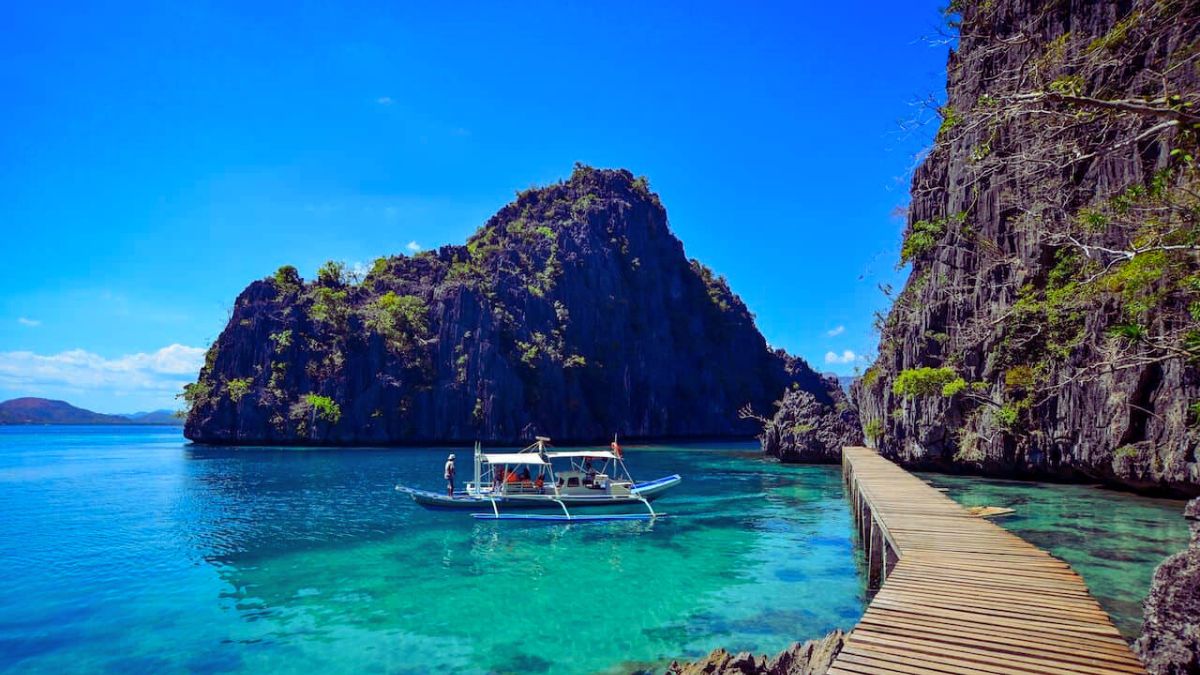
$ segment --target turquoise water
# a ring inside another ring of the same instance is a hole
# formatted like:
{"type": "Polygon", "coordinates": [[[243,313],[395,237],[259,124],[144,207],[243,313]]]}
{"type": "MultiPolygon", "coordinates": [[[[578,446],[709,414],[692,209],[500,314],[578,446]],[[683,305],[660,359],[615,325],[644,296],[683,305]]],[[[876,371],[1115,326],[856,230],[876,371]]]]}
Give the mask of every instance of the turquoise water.
{"type": "MultiPolygon", "coordinates": [[[[656,504],[671,516],[661,521],[573,525],[475,522],[461,513],[423,511],[392,489],[399,482],[438,490],[445,450],[214,449],[188,445],[174,428],[0,428],[0,672],[543,672],[566,673],[622,672],[665,665],[671,658],[700,655],[718,646],[769,653],[837,627],[851,628],[863,610],[864,587],[838,467],[784,467],[758,460],[752,444],[634,447],[628,455],[632,471],[647,479],[679,471],[686,481],[656,504]]],[[[1000,522],[1073,563],[1128,635],[1135,633],[1153,566],[1188,540],[1179,501],[1146,499],[1099,489],[926,475],[966,504],[1012,505],[1019,514],[1000,522]]]]}
{"type": "Polygon", "coordinates": [[[1186,501],[1147,498],[1092,486],[1018,482],[923,473],[919,475],[966,506],[1003,506],[1015,509],[1015,514],[993,520],[1066,561],[1082,576],[1092,593],[1113,618],[1116,625],[1128,639],[1140,634],[1142,620],[1142,603],[1148,593],[1154,569],[1167,556],[1183,549],[1189,541],[1187,521],[1181,516],[1186,501]]]}
{"type": "Polygon", "coordinates": [[[656,504],[672,516],[662,521],[575,525],[475,522],[461,513],[424,511],[392,488],[398,482],[437,489],[445,450],[212,449],[187,445],[175,429],[134,428],[0,427],[0,670],[55,672],[579,672],[626,672],[725,646],[767,652],[857,621],[865,598],[837,467],[786,467],[757,460],[753,444],[631,448],[627,458],[636,476],[647,479],[679,471],[686,480],[656,504]]]}

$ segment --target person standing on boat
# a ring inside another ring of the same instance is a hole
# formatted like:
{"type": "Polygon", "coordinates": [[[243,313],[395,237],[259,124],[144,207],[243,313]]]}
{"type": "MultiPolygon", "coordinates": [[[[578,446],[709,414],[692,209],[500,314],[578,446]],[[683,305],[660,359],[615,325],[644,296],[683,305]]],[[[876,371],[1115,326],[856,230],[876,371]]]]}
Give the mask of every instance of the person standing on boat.
{"type": "Polygon", "coordinates": [[[447,486],[448,496],[452,498],[454,491],[454,483],[456,471],[455,468],[455,454],[450,454],[446,462],[444,470],[444,477],[447,482],[447,486]]]}

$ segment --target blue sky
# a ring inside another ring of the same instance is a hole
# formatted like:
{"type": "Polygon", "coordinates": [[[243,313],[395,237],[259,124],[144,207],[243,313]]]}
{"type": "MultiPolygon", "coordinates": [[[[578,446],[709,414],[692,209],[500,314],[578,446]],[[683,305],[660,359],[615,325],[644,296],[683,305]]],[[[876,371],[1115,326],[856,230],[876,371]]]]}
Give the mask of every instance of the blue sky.
{"type": "Polygon", "coordinates": [[[291,262],[309,277],[326,258],[362,262],[415,247],[460,243],[518,190],[567,177],[575,161],[648,175],[688,253],[725,275],[754,312],[767,341],[807,358],[817,369],[850,373],[873,355],[872,313],[887,305],[876,284],[901,283],[895,268],[909,173],[934,128],[906,123],[931,116],[916,102],[943,93],[946,47],[929,44],[940,19],[936,2],[881,3],[848,11],[835,3],[724,4],[682,3],[443,3],[427,7],[348,3],[195,3],[100,6],[26,2],[8,7],[0,63],[0,213],[7,255],[0,267],[0,399],[23,395],[52,396],[107,413],[174,406],[173,393],[193,376],[203,350],[222,329],[234,297],[247,283],[291,262]]]}

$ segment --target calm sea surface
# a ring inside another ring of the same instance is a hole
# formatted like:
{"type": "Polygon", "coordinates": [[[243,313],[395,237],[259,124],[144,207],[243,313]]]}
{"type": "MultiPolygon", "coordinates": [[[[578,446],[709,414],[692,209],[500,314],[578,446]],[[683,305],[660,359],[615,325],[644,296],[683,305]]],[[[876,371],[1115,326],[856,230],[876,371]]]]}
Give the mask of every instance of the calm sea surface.
{"type": "MultiPolygon", "coordinates": [[[[631,447],[627,463],[640,479],[680,472],[686,481],[655,504],[671,516],[657,522],[565,525],[475,522],[462,513],[424,511],[393,489],[397,482],[437,489],[446,450],[215,449],[188,445],[174,428],[0,427],[0,670],[52,672],[562,672],[627,672],[722,646],[768,652],[837,627],[850,628],[864,609],[864,587],[837,467],[785,467],[758,460],[752,444],[631,447]]],[[[928,476],[963,502],[1013,505],[1021,515],[1004,523],[1073,563],[1125,630],[1134,632],[1153,566],[1188,540],[1179,502],[1144,499],[1097,489],[928,476]]]]}

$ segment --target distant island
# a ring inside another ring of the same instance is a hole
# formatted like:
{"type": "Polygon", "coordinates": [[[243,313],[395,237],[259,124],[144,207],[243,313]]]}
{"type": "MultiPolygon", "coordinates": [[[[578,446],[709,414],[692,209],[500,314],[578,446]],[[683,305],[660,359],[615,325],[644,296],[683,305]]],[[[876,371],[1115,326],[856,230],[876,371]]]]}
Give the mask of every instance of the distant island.
{"type": "Polygon", "coordinates": [[[0,425],[143,425],[178,426],[183,424],[183,420],[175,415],[173,411],[163,409],[146,412],[139,412],[124,414],[103,414],[76,407],[64,401],[32,397],[23,397],[0,402],[0,425]]]}

